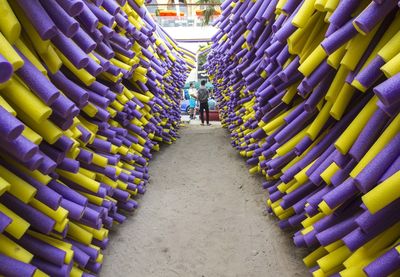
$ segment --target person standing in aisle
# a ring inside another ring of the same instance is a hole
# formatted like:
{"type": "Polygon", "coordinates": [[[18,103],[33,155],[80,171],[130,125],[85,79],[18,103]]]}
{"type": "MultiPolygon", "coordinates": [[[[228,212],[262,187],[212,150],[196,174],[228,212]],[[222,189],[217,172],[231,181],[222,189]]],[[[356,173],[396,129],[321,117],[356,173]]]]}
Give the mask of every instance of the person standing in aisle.
{"type": "Polygon", "coordinates": [[[206,121],[208,126],[212,125],[209,122],[209,108],[208,104],[209,92],[206,88],[205,85],[206,85],[206,81],[202,79],[200,88],[198,91],[198,99],[200,103],[200,113],[201,125],[204,126],[204,109],[206,113],[206,121]]]}
{"type": "Polygon", "coordinates": [[[190,112],[189,110],[190,119],[195,119],[196,113],[195,108],[196,110],[196,104],[198,96],[198,93],[195,87],[193,82],[190,83],[189,91],[189,95],[190,97],[189,102],[190,112]]]}

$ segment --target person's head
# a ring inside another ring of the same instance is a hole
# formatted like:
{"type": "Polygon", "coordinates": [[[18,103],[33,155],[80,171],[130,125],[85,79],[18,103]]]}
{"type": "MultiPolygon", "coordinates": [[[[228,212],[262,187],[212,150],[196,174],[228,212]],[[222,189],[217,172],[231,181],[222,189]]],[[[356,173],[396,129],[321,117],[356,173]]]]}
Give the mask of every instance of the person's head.
{"type": "Polygon", "coordinates": [[[206,85],[206,81],[204,80],[202,80],[201,83],[202,86],[205,86],[206,85]]]}
{"type": "Polygon", "coordinates": [[[192,81],[190,84],[191,89],[192,88],[194,87],[194,83],[192,81]]]}

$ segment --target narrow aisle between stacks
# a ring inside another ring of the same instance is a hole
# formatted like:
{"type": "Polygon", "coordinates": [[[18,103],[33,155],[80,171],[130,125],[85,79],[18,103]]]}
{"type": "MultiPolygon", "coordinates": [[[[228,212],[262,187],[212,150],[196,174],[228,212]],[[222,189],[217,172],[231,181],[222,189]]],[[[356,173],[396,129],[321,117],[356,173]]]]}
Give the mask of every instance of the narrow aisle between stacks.
{"type": "Polygon", "coordinates": [[[227,131],[217,126],[207,127],[191,125],[181,130],[181,138],[173,145],[166,147],[157,154],[151,165],[151,180],[146,194],[139,202],[141,207],[129,220],[111,233],[112,242],[106,252],[102,276],[124,276],[163,277],[184,276],[225,277],[240,276],[307,276],[302,260],[305,254],[293,246],[290,236],[279,230],[274,219],[263,214],[265,194],[261,187],[260,177],[249,175],[241,158],[229,145],[227,131]]]}

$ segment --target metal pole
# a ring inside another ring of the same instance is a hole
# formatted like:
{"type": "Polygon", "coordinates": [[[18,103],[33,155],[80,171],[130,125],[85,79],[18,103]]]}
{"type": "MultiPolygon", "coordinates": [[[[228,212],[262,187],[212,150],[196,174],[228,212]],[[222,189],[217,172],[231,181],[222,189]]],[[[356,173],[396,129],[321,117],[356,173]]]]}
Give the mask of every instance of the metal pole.
{"type": "Polygon", "coordinates": [[[178,18],[179,16],[180,18],[180,5],[179,0],[174,0],[175,5],[178,18]]]}

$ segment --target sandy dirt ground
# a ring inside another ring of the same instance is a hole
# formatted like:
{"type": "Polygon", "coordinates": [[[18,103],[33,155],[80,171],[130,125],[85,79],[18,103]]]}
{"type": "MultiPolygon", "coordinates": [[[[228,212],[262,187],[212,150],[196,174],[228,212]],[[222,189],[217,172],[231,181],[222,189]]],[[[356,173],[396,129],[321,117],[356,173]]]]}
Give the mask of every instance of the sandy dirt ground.
{"type": "Polygon", "coordinates": [[[192,126],[182,128],[181,137],[174,145],[164,147],[155,157],[151,163],[151,179],[145,195],[139,199],[140,207],[126,222],[111,232],[111,241],[105,253],[105,260],[101,276],[182,277],[216,277],[309,276],[302,262],[305,252],[294,247],[289,234],[281,231],[277,225],[276,219],[264,213],[265,192],[261,187],[261,177],[249,175],[244,161],[230,145],[227,132],[219,126],[206,127],[192,126]]]}

